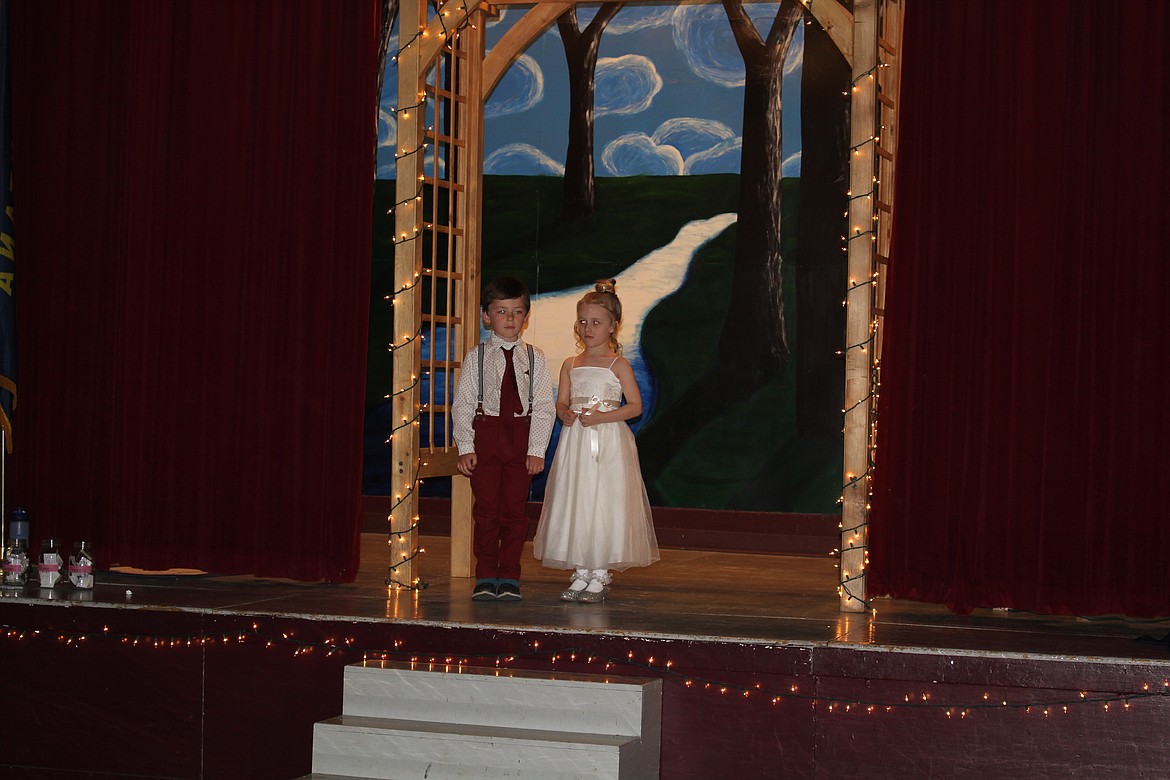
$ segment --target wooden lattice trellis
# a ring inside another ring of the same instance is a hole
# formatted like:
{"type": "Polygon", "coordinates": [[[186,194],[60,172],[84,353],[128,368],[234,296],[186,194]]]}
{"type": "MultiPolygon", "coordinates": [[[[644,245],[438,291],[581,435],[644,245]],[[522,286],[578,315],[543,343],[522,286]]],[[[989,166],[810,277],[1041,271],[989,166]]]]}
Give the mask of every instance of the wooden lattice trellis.
{"type": "MultiPolygon", "coordinates": [[[[483,21],[493,8],[476,0],[453,0],[438,6],[415,0],[400,3],[398,74],[398,137],[395,275],[393,506],[390,518],[390,565],[388,585],[407,588],[415,582],[412,562],[417,549],[418,480],[428,475],[455,474],[456,455],[450,436],[450,406],[462,354],[478,339],[484,100],[512,61],[573,3],[506,0],[502,3],[532,6],[485,59],[483,21]]],[[[889,249],[896,125],[898,58],[903,0],[854,0],[852,14],[834,0],[802,0],[815,20],[825,28],[852,68],[850,188],[846,346],[846,395],[841,560],[841,609],[850,612],[866,610],[865,574],[869,494],[875,436],[874,407],[884,290],[880,269],[889,249]]],[[[471,576],[470,491],[467,479],[453,479],[451,575],[471,576]]]]}
{"type": "MultiPolygon", "coordinates": [[[[460,4],[458,12],[411,0],[400,4],[399,101],[396,116],[398,123],[395,277],[394,419],[397,427],[392,439],[393,508],[389,519],[390,565],[388,585],[411,588],[417,580],[412,562],[417,553],[418,483],[424,477],[456,474],[457,452],[451,438],[451,404],[463,354],[479,337],[479,245],[481,209],[484,25],[475,23],[486,11],[460,4]]],[[[470,572],[470,494],[465,480],[453,480],[452,575],[468,576],[470,572]]]]}

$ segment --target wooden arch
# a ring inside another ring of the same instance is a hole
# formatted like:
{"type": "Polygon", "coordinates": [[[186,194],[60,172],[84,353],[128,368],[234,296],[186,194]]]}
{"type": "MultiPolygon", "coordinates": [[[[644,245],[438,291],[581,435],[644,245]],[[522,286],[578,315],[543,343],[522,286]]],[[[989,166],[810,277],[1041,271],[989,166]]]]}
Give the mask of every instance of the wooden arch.
{"type": "MultiPolygon", "coordinates": [[[[449,0],[436,8],[423,0],[400,0],[399,27],[396,190],[393,397],[395,432],[391,435],[393,500],[389,522],[390,562],[387,583],[394,589],[415,584],[412,562],[417,552],[418,478],[456,473],[445,398],[435,398],[436,377],[453,389],[462,355],[478,338],[478,294],[480,281],[484,102],[516,58],[578,0],[551,2],[504,1],[493,4],[532,6],[487,55],[482,32],[495,7],[479,0],[449,0]],[[443,332],[443,349],[424,349],[424,338],[443,332]],[[420,397],[420,376],[430,378],[428,399],[420,397]],[[426,147],[433,143],[432,171],[426,171],[426,147]]],[[[823,26],[852,69],[850,187],[846,247],[849,285],[844,295],[847,308],[841,556],[839,592],[842,612],[867,610],[865,575],[870,476],[875,436],[873,409],[880,352],[879,326],[884,295],[880,268],[888,254],[896,132],[898,60],[903,0],[854,0],[852,13],[835,0],[800,0],[814,20],[823,26]]],[[[471,577],[471,495],[467,479],[453,479],[451,576],[471,577]]]]}

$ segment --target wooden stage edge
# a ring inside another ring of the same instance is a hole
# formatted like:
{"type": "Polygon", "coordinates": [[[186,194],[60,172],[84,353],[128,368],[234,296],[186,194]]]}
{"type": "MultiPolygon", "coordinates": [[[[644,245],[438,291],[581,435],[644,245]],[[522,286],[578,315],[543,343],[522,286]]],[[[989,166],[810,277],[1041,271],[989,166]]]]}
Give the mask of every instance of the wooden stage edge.
{"type": "MultiPolygon", "coordinates": [[[[670,548],[785,555],[828,555],[840,545],[840,516],[823,514],[750,512],[653,507],[656,536],[661,546],[670,548]]],[[[419,500],[420,527],[426,535],[450,535],[450,499],[425,497],[419,500]]],[[[364,495],[361,504],[363,533],[385,533],[392,503],[389,496],[364,495]]],[[[542,504],[530,501],[527,507],[529,522],[529,540],[534,537],[542,504]]]]}
{"type": "Polygon", "coordinates": [[[8,713],[0,742],[0,777],[11,780],[127,778],[291,780],[311,770],[313,724],[341,713],[343,667],[370,657],[414,662],[454,672],[464,665],[655,678],[663,681],[661,775],[664,780],[713,780],[717,778],[1017,778],[1022,777],[1161,778],[1170,773],[1170,621],[1074,618],[984,610],[958,616],[937,605],[882,599],[862,615],[839,613],[833,558],[664,549],[660,563],[620,573],[605,604],[560,603],[566,573],[542,568],[525,549],[524,601],[512,604],[470,602],[471,579],[448,577],[447,538],[423,536],[428,553],[419,560],[425,591],[388,591],[385,586],[386,537],[373,532],[362,536],[363,567],[354,584],[298,583],[237,576],[145,576],[100,572],[94,591],[0,591],[0,654],[8,713]]]}

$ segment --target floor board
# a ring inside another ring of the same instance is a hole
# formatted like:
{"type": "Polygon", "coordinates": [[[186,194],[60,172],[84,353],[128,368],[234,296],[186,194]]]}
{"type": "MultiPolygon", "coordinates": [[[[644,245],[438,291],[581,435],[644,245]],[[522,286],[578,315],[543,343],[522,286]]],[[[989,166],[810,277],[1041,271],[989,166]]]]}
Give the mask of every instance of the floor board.
{"type": "Polygon", "coordinates": [[[422,590],[390,592],[385,588],[387,539],[377,534],[363,534],[361,572],[352,584],[304,583],[239,576],[167,576],[102,573],[93,593],[41,593],[36,589],[2,594],[6,598],[87,600],[94,604],[236,613],[336,617],[365,621],[403,620],[422,623],[708,639],[748,642],[807,644],[839,643],[966,653],[1026,654],[1160,661],[1168,659],[1168,645],[1137,640],[1144,636],[1159,638],[1170,635],[1170,621],[1137,621],[1120,617],[1088,619],[980,609],[969,615],[956,615],[940,605],[876,598],[869,613],[840,613],[834,558],[721,553],[696,550],[664,549],[660,563],[616,574],[609,599],[603,604],[563,603],[557,598],[569,579],[566,571],[543,568],[526,547],[522,582],[524,599],[518,603],[475,603],[469,600],[473,580],[449,577],[449,544],[446,537],[424,537],[416,572],[427,585],[422,590]]]}

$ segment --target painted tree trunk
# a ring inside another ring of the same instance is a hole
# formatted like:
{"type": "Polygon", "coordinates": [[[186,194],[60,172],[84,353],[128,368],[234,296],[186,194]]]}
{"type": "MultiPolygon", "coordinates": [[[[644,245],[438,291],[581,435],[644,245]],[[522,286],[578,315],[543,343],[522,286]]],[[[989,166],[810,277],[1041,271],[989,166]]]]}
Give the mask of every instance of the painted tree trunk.
{"type": "Polygon", "coordinates": [[[790,356],[783,298],[783,261],[781,253],[782,100],[783,65],[797,25],[803,16],[801,6],[793,0],[783,0],[767,39],[763,41],[738,1],[724,0],[733,34],[746,64],[739,201],[730,307],[720,339],[720,361],[736,369],[751,383],[761,383],[785,367],[790,356]]]}
{"type": "Polygon", "coordinates": [[[607,3],[602,5],[597,14],[584,31],[579,31],[575,7],[558,18],[557,23],[565,52],[569,78],[569,107],[568,146],[566,151],[561,218],[564,222],[594,215],[596,208],[594,158],[594,122],[595,74],[601,36],[607,24],[622,7],[623,3],[607,3]]]}
{"type": "Polygon", "coordinates": [[[824,28],[815,24],[805,27],[801,98],[802,151],[800,184],[799,251],[796,261],[796,306],[799,332],[795,340],[797,424],[799,433],[840,436],[844,398],[844,360],[838,353],[843,349],[846,311],[842,305],[847,277],[841,238],[847,230],[849,117],[850,67],[824,28]]]}
{"type": "Polygon", "coordinates": [[[583,63],[569,58],[569,79],[570,83],[568,141],[565,163],[561,217],[565,221],[593,215],[596,209],[595,194],[593,107],[595,91],[595,82],[592,68],[595,63],[583,63]]]}

